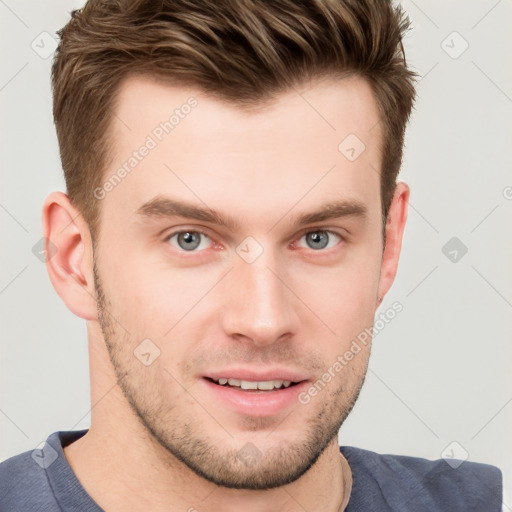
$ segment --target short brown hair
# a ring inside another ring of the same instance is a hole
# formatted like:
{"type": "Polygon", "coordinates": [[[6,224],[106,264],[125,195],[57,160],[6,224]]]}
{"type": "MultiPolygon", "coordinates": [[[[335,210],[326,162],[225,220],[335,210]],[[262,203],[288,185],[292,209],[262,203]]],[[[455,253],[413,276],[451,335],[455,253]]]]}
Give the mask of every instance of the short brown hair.
{"type": "Polygon", "coordinates": [[[72,18],[59,33],[61,39],[53,61],[52,80],[54,99],[54,115],[68,195],[88,223],[93,235],[99,230],[100,207],[93,192],[101,183],[111,157],[113,144],[109,137],[116,97],[122,81],[133,74],[142,74],[177,85],[191,86],[241,107],[255,106],[283,91],[317,77],[358,75],[369,81],[379,106],[384,140],[381,179],[381,200],[384,223],[392,199],[402,158],[404,132],[414,101],[414,74],[406,65],[401,41],[409,23],[401,8],[385,0],[89,0],[83,8],[72,12],[72,18]]]}

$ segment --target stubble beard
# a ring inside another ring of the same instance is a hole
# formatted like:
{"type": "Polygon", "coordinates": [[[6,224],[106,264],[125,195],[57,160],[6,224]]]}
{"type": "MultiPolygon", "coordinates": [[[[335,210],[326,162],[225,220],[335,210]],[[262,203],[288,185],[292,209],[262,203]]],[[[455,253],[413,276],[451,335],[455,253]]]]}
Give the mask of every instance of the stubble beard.
{"type": "MultiPolygon", "coordinates": [[[[326,393],[330,394],[313,418],[308,420],[304,429],[292,441],[287,434],[286,442],[266,448],[258,447],[256,443],[247,443],[241,447],[230,447],[233,443],[233,436],[219,426],[217,437],[223,435],[225,446],[203,430],[201,418],[187,417],[186,407],[181,410],[172,405],[172,400],[157,393],[160,388],[157,373],[140,364],[133,354],[134,348],[131,337],[116,327],[116,322],[110,314],[112,303],[106,295],[98,274],[97,264],[94,259],[94,278],[97,296],[98,319],[119,386],[130,407],[147,431],[150,442],[155,443],[165,451],[163,459],[172,468],[179,461],[199,476],[216,485],[235,489],[258,490],[271,489],[294,482],[310,469],[337,435],[341,426],[353,407],[363,385],[367,367],[352,377],[350,387],[344,383],[333,390],[326,388],[310,402],[313,406],[326,393]]],[[[265,426],[265,419],[248,418],[244,420],[249,430],[254,431],[265,426]]],[[[305,414],[309,405],[297,403],[289,416],[305,414]]],[[[197,404],[196,410],[209,414],[201,405],[197,404]]],[[[262,439],[271,438],[272,434],[263,433],[262,439]]],[[[177,383],[178,392],[187,393],[177,383]]],[[[278,424],[275,435],[279,435],[278,424]]]]}

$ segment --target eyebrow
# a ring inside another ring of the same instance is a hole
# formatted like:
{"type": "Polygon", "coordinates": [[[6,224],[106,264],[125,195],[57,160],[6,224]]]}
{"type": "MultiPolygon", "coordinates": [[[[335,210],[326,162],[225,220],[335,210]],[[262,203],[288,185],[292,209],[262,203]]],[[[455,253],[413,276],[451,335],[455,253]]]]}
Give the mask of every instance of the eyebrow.
{"type": "Polygon", "coordinates": [[[346,217],[355,217],[363,219],[367,218],[367,208],[365,204],[357,200],[341,200],[337,201],[333,201],[325,204],[317,211],[306,213],[299,215],[296,221],[297,225],[302,225],[320,222],[328,220],[346,217]]]}
{"type": "Polygon", "coordinates": [[[229,229],[234,229],[237,224],[233,219],[225,216],[205,206],[197,206],[191,203],[162,196],[157,196],[144,204],[136,210],[136,215],[149,219],[153,218],[172,217],[181,217],[206,222],[223,226],[229,229]]]}
{"type": "MultiPolygon", "coordinates": [[[[223,226],[233,231],[240,223],[236,221],[233,217],[226,216],[206,206],[198,206],[194,204],[174,199],[164,196],[157,196],[138,208],[136,214],[141,217],[148,219],[156,218],[177,217],[181,217],[223,226]]],[[[291,223],[300,226],[345,217],[356,217],[364,220],[367,216],[368,211],[366,205],[358,200],[335,200],[327,203],[321,206],[318,210],[300,214],[293,219],[291,223]]],[[[275,225],[285,218],[284,217],[275,224],[275,225]]]]}

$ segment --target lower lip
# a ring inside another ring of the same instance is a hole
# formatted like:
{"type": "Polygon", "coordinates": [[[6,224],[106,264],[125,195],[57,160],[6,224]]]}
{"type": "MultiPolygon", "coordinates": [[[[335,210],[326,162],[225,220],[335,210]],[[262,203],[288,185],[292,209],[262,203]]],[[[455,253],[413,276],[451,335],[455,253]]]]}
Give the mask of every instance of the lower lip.
{"type": "Polygon", "coordinates": [[[308,381],[303,381],[287,388],[276,389],[272,391],[246,391],[233,387],[218,385],[202,377],[201,381],[205,386],[208,392],[212,394],[216,400],[220,401],[241,414],[254,417],[260,417],[276,415],[294,404],[298,404],[298,396],[308,385],[308,381]]]}

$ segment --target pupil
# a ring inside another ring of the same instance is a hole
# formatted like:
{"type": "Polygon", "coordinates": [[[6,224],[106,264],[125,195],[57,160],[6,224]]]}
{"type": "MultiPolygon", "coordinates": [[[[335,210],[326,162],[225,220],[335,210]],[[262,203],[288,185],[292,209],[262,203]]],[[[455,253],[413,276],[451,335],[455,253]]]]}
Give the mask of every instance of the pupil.
{"type": "Polygon", "coordinates": [[[314,232],[308,234],[306,238],[309,246],[314,249],[321,249],[326,247],[328,243],[328,238],[324,232],[314,232]]]}
{"type": "Polygon", "coordinates": [[[185,250],[192,250],[198,247],[200,243],[200,237],[198,233],[190,232],[186,232],[178,235],[178,242],[181,248],[185,250]]]}

